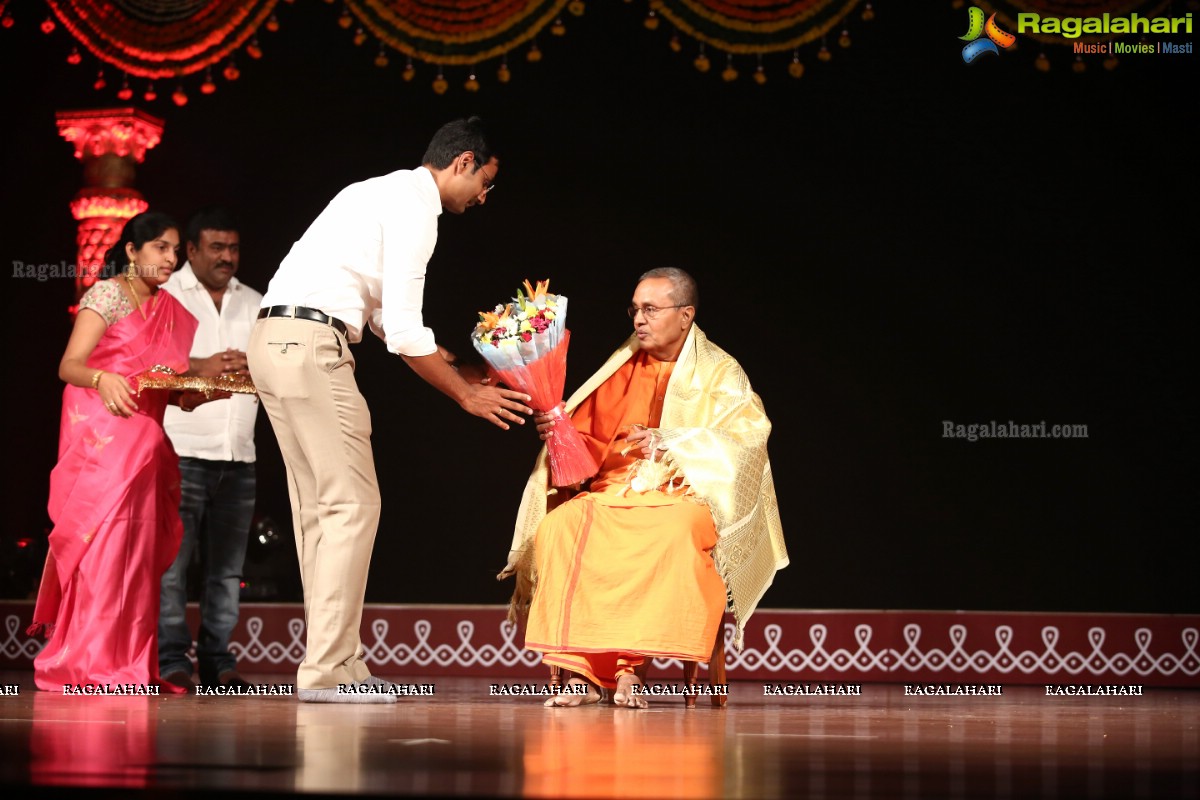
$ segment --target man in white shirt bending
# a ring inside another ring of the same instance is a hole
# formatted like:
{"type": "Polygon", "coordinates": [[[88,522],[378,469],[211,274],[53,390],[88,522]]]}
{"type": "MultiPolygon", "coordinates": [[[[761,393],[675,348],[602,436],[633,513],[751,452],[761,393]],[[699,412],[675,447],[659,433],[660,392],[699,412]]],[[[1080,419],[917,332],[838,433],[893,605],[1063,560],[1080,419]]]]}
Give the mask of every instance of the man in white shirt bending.
{"type": "Polygon", "coordinates": [[[307,628],[306,655],[297,672],[297,698],[307,702],[395,702],[397,695],[387,693],[388,683],[369,674],[359,634],[368,569],[380,512],[380,495],[373,459],[369,410],[354,378],[355,360],[349,345],[360,341],[368,326],[423,379],[458,403],[465,411],[506,429],[532,412],[527,394],[486,384],[476,372],[470,381],[455,368],[455,356],[437,343],[421,317],[426,266],[436,244],[441,211],[459,214],[486,201],[500,166],[478,117],[448,122],[435,133],[419,167],[358,182],[340,191],[295,243],[270,282],[247,351],[250,371],[275,432],[286,467],[301,570],[307,628]]]}
{"type": "MultiPolygon", "coordinates": [[[[180,458],[183,540],[175,561],[162,578],[158,644],[160,670],[163,680],[194,691],[196,687],[188,654],[193,640],[186,620],[188,567],[197,559],[201,567],[200,622],[195,644],[201,684],[208,686],[248,686],[237,670],[236,658],[229,651],[230,638],[239,616],[240,584],[256,497],[254,432],[259,400],[253,395],[235,394],[226,402],[195,405],[186,393],[178,406],[169,406],[163,426],[180,458]]],[[[185,232],[187,261],[163,286],[199,321],[190,355],[190,373],[211,377],[247,370],[245,351],[263,296],[236,279],[240,255],[239,229],[226,209],[211,206],[192,215],[185,232]]]]}

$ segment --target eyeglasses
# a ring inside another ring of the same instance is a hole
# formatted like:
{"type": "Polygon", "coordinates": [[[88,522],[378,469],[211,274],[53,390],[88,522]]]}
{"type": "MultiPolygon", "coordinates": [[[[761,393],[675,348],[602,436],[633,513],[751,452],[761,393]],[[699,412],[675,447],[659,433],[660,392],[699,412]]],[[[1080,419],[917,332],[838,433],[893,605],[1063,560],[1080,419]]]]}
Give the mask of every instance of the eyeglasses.
{"type": "Polygon", "coordinates": [[[640,306],[632,305],[627,308],[627,313],[631,320],[636,318],[638,312],[641,312],[647,320],[654,320],[661,311],[669,309],[686,307],[691,304],[677,304],[672,306],[660,307],[650,305],[640,306]]]}
{"type": "Polygon", "coordinates": [[[480,165],[478,171],[482,173],[484,177],[484,187],[481,194],[488,194],[495,188],[495,184],[485,171],[482,165],[480,165]]]}

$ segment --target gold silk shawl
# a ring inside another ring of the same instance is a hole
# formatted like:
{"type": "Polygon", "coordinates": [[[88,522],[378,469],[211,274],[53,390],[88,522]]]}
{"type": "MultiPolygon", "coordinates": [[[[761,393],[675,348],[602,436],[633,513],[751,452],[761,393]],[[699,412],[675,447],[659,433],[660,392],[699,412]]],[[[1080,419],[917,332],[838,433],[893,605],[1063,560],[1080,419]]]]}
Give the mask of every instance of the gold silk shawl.
{"type": "MultiPolygon", "coordinates": [[[[719,538],[714,554],[715,563],[727,587],[729,604],[736,623],[735,647],[741,648],[746,624],[779,569],[789,565],[766,446],[771,425],[741,366],[693,324],[670,378],[657,434],[667,447],[666,463],[682,473],[696,495],[709,505],[719,538]]],[[[550,472],[546,447],[540,451],[522,497],[507,565],[498,578],[516,574],[517,583],[509,610],[510,620],[524,619],[536,585],[533,551],[536,530],[548,511],[548,499],[559,491],[549,484],[550,472]]],[[[638,351],[638,341],[633,335],[565,403],[568,414],[638,351]]]]}

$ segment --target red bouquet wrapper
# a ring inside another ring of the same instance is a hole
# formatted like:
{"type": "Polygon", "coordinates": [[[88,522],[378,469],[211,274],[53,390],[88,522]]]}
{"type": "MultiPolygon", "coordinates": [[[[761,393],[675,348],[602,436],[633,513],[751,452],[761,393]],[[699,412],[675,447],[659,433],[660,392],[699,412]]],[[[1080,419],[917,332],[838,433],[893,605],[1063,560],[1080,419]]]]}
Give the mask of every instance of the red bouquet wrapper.
{"type": "Polygon", "coordinates": [[[557,345],[545,355],[524,365],[502,370],[488,366],[495,378],[511,388],[528,393],[531,397],[530,405],[538,412],[551,414],[555,421],[553,436],[546,442],[553,486],[571,486],[595,475],[599,467],[576,428],[560,407],[565,383],[567,354],[571,331],[566,330],[557,345]]]}

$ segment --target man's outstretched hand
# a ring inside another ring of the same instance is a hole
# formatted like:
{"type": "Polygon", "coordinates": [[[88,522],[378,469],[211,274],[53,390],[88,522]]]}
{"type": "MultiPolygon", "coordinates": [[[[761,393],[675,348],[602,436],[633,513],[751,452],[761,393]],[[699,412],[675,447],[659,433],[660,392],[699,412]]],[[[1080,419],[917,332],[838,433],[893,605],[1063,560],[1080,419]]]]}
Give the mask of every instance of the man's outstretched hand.
{"type": "Polygon", "coordinates": [[[492,385],[492,381],[486,380],[476,383],[470,381],[471,373],[466,378],[450,366],[457,361],[452,354],[440,347],[436,352],[422,356],[401,355],[405,362],[423,379],[432,386],[453,399],[468,413],[488,420],[504,430],[508,430],[511,423],[524,424],[525,420],[521,415],[530,415],[534,411],[526,404],[532,399],[526,393],[492,385]]]}
{"type": "Polygon", "coordinates": [[[470,384],[470,391],[460,402],[461,407],[469,413],[488,420],[505,430],[510,428],[509,422],[524,425],[525,419],[521,415],[531,415],[535,411],[526,405],[530,400],[530,396],[522,392],[490,385],[486,383],[470,384]]]}

